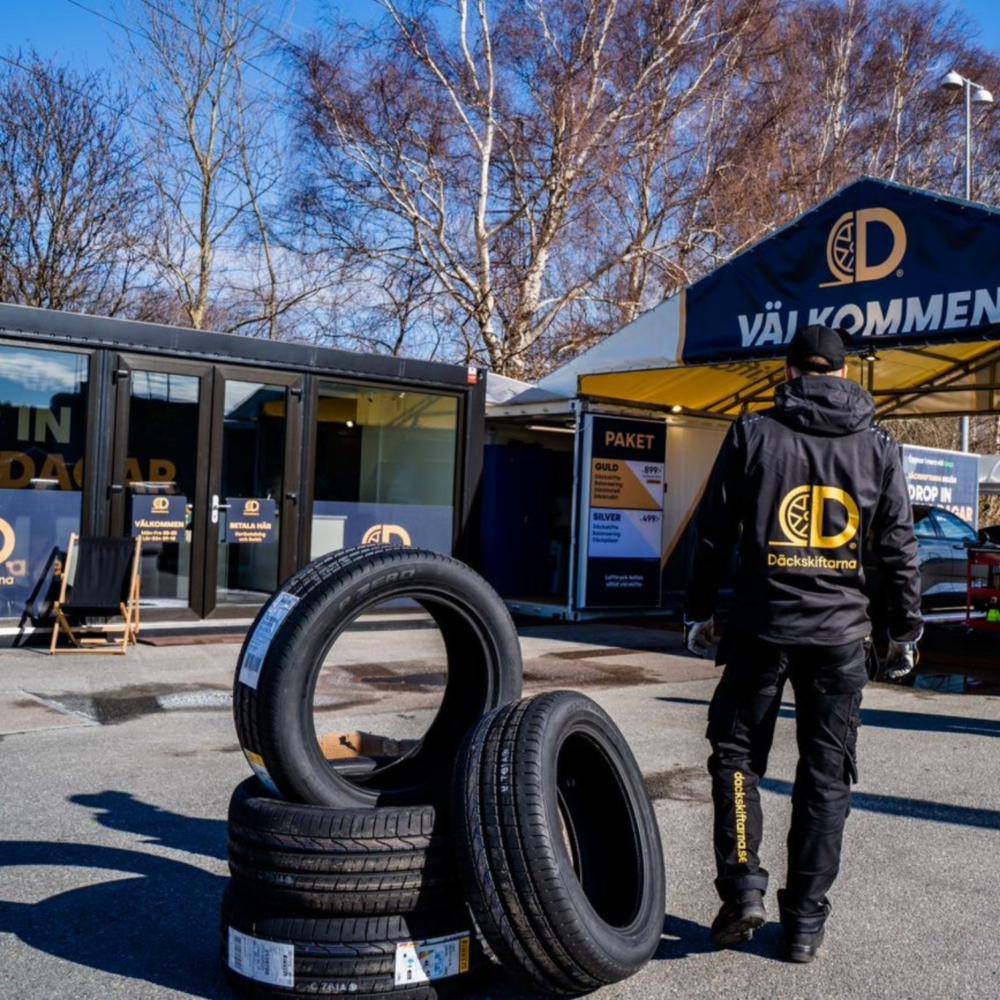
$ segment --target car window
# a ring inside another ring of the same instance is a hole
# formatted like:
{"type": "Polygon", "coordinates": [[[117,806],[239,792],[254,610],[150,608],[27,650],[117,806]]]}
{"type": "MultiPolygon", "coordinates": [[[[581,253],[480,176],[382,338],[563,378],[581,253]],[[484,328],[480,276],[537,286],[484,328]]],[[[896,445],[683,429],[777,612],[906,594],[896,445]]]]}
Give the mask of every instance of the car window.
{"type": "Polygon", "coordinates": [[[925,507],[914,507],[913,511],[914,527],[915,535],[919,538],[937,538],[937,533],[933,519],[930,516],[930,509],[925,507]]]}
{"type": "Polygon", "coordinates": [[[961,541],[966,540],[977,541],[977,536],[975,530],[961,519],[947,511],[941,510],[935,510],[932,515],[943,537],[947,539],[961,541]]]}

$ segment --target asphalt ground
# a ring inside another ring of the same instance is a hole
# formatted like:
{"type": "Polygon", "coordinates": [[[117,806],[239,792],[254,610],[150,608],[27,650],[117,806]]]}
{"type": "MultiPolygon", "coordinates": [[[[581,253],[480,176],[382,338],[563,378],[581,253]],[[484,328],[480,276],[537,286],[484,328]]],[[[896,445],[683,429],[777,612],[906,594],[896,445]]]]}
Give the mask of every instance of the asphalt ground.
{"type": "MultiPolygon", "coordinates": [[[[677,633],[624,625],[582,624],[522,627],[526,693],[557,687],[578,687],[600,702],[623,729],[647,778],[663,836],[668,892],[662,941],[654,960],[634,978],[593,994],[601,998],[836,998],[1000,998],[1000,862],[1000,692],[991,673],[989,639],[966,658],[959,632],[937,634],[942,664],[926,663],[917,688],[871,684],[865,694],[860,750],[861,775],[845,837],[844,869],[831,895],[834,908],[821,956],[808,967],[782,963],[777,913],[746,947],[715,951],[707,931],[715,912],[705,714],[718,675],[711,665],[683,654],[677,633]],[[974,659],[975,677],[962,672],[974,659]]],[[[126,657],[0,652],[0,996],[15,998],[229,998],[219,958],[219,903],[226,877],[225,814],[231,789],[250,773],[235,740],[229,695],[238,644],[133,648],[126,657]]],[[[402,737],[424,725],[440,692],[440,651],[434,630],[405,629],[345,635],[326,689],[323,725],[402,737]]],[[[780,886],[795,760],[791,694],[783,707],[763,797],[766,823],[763,860],[780,886]]],[[[507,1000],[525,996],[499,972],[465,995],[507,1000]]]]}

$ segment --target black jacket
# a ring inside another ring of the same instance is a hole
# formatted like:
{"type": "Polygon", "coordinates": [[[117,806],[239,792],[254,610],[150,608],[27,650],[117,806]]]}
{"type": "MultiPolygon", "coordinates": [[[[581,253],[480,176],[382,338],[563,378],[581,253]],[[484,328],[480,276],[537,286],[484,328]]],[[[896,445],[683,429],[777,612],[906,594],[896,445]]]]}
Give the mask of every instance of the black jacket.
{"type": "Polygon", "coordinates": [[[730,624],[737,631],[782,644],[840,645],[870,634],[861,555],[869,532],[873,553],[885,577],[889,599],[889,634],[900,640],[916,639],[921,629],[918,552],[898,445],[889,433],[873,426],[874,402],[861,385],[833,376],[806,376],[777,387],[774,409],[738,418],[727,434],[697,513],[698,534],[685,614],[688,621],[706,621],[713,613],[719,584],[737,541],[740,549],[730,624]]]}

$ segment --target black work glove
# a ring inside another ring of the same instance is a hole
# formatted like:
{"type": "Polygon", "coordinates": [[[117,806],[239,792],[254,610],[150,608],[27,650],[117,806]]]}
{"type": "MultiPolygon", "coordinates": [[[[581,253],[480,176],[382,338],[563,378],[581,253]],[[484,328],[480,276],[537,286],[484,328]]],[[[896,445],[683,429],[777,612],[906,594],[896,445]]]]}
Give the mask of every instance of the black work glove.
{"type": "Polygon", "coordinates": [[[710,658],[714,656],[712,648],[716,643],[714,616],[702,622],[684,622],[684,644],[688,651],[701,658],[710,658]]]}
{"type": "Polygon", "coordinates": [[[922,635],[922,631],[916,640],[908,641],[895,640],[890,634],[885,672],[885,677],[890,680],[899,680],[910,674],[919,662],[919,655],[917,644],[922,635]]]}

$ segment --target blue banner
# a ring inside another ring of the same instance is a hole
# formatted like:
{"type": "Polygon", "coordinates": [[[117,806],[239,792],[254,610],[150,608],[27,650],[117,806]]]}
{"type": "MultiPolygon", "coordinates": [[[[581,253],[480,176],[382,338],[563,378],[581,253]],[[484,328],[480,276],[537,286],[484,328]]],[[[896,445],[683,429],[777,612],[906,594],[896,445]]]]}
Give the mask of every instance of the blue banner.
{"type": "MultiPolygon", "coordinates": [[[[51,577],[53,552],[65,553],[71,533],[79,532],[81,493],[56,490],[0,490],[0,617],[20,617],[43,575],[51,577]]],[[[43,602],[46,595],[40,593],[39,600],[43,602]]]]}
{"type": "Polygon", "coordinates": [[[863,346],[995,338],[1000,320],[1000,212],[895,184],[865,178],[856,182],[692,285],[685,293],[682,358],[686,364],[781,356],[797,328],[819,323],[847,331],[863,346]]]}
{"type": "Polygon", "coordinates": [[[151,543],[179,543],[185,540],[187,498],[183,496],[171,495],[137,495],[132,497],[132,537],[140,536],[144,544],[151,543]]]}
{"type": "Polygon", "coordinates": [[[904,473],[911,502],[946,509],[974,527],[978,527],[979,475],[979,455],[906,445],[902,448],[904,473]]]}
{"type": "Polygon", "coordinates": [[[453,510],[450,506],[389,504],[316,501],[313,506],[313,537],[312,554],[314,558],[328,551],[364,544],[380,543],[423,548],[449,555],[452,551],[452,530],[453,510]]]}
{"type": "Polygon", "coordinates": [[[226,521],[225,542],[243,544],[272,544],[278,542],[278,533],[276,515],[276,501],[272,499],[250,498],[227,498],[225,502],[228,506],[226,521]]]}

